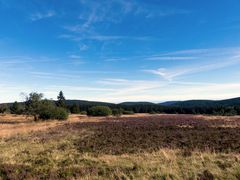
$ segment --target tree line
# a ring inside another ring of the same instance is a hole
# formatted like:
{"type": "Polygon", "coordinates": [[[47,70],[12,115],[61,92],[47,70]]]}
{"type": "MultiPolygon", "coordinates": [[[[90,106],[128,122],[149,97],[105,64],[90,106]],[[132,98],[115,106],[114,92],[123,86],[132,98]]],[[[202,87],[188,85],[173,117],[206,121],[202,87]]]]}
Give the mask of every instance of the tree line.
{"type": "Polygon", "coordinates": [[[99,103],[76,103],[78,102],[67,104],[67,102],[62,91],[60,91],[56,101],[45,99],[43,98],[43,94],[34,92],[29,94],[25,98],[25,102],[21,103],[15,102],[9,106],[5,105],[0,105],[0,113],[9,112],[13,114],[26,115],[33,116],[35,121],[42,119],[42,120],[53,119],[63,120],[68,118],[69,113],[76,114],[80,114],[94,116],[106,116],[111,115],[120,116],[123,114],[145,113],[156,114],[160,113],[175,114],[196,114],[219,115],[227,116],[236,115],[240,115],[240,106],[212,106],[196,107],[198,106],[190,107],[185,107],[177,106],[179,107],[169,106],[164,106],[156,104],[132,104],[128,105],[124,104],[115,104],[101,103],[99,106],[99,103]]]}
{"type": "Polygon", "coordinates": [[[36,122],[39,119],[43,120],[54,119],[60,120],[64,120],[68,118],[68,111],[65,104],[65,98],[62,91],[58,95],[57,99],[59,99],[55,102],[47,99],[43,99],[43,94],[34,92],[29,94],[25,96],[25,102],[23,103],[14,102],[9,108],[6,104],[1,105],[0,108],[0,113],[4,113],[8,111],[12,114],[23,115],[32,116],[36,122]]]}

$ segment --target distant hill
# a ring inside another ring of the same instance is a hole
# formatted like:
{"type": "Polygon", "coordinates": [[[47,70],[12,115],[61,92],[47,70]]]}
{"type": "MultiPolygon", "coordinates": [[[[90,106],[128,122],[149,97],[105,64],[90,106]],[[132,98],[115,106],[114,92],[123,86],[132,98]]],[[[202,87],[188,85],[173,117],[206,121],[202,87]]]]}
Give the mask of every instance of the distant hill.
{"type": "Polygon", "coordinates": [[[89,106],[111,106],[116,104],[105,102],[92,101],[80,100],[66,100],[66,104],[70,106],[74,104],[84,105],[89,106]]]}
{"type": "Polygon", "coordinates": [[[117,104],[120,105],[131,106],[138,105],[157,105],[155,103],[147,102],[125,102],[117,104]]]}
{"type": "Polygon", "coordinates": [[[180,103],[182,101],[165,101],[167,102],[159,103],[159,105],[166,106],[171,106],[177,103],[180,103]]]}
{"type": "Polygon", "coordinates": [[[236,98],[234,98],[220,101],[219,100],[220,104],[221,104],[225,106],[231,106],[236,105],[240,105],[240,97],[236,98]]]}
{"type": "Polygon", "coordinates": [[[233,99],[221,100],[193,100],[183,101],[179,101],[173,102],[175,101],[162,103],[160,105],[170,106],[183,107],[189,108],[194,107],[207,107],[224,106],[235,106],[240,105],[240,98],[231,98],[233,99]]]}
{"type": "MultiPolygon", "coordinates": [[[[125,102],[117,104],[112,103],[95,101],[77,100],[66,100],[66,104],[69,106],[76,104],[84,106],[112,106],[112,107],[117,105],[122,106],[128,106],[147,105],[145,106],[152,105],[159,105],[168,107],[183,107],[187,108],[198,107],[207,107],[226,106],[240,106],[240,97],[236,98],[235,98],[223,100],[197,100],[177,101],[169,101],[161,103],[155,104],[157,103],[147,102],[125,102]]],[[[11,103],[5,103],[6,105],[10,106],[13,104],[11,103]]]]}
{"type": "MultiPolygon", "coordinates": [[[[104,102],[93,101],[79,100],[66,100],[66,105],[70,106],[76,104],[86,106],[111,106],[116,104],[104,102]]],[[[13,103],[2,103],[8,106],[12,106],[13,103]]],[[[25,104],[22,102],[20,102],[20,104],[25,104]]],[[[54,102],[56,102],[55,100],[54,102]]]]}

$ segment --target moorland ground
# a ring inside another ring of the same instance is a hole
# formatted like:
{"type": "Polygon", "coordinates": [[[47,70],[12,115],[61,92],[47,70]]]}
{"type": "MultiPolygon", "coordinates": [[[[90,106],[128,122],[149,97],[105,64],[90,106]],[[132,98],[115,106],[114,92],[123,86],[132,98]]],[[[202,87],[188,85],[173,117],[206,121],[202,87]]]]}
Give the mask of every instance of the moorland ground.
{"type": "Polygon", "coordinates": [[[0,116],[0,179],[107,179],[216,179],[240,179],[240,116],[235,116],[231,117],[213,116],[191,115],[154,115],[139,114],[131,116],[124,116],[120,118],[112,117],[91,117],[76,115],[71,115],[67,121],[34,122],[31,117],[27,118],[24,116],[6,115],[0,116]]]}

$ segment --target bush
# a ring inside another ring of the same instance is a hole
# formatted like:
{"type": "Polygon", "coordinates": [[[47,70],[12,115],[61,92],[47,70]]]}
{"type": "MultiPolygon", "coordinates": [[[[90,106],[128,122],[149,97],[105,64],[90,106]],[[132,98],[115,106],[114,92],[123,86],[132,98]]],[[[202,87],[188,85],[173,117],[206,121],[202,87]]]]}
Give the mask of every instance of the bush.
{"type": "Polygon", "coordinates": [[[43,120],[55,119],[60,120],[66,120],[68,117],[68,113],[64,108],[58,107],[51,107],[49,108],[45,108],[41,110],[39,114],[39,118],[43,120]]]}
{"type": "Polygon", "coordinates": [[[80,114],[83,115],[87,115],[87,112],[85,111],[81,111],[80,114]]]}
{"type": "Polygon", "coordinates": [[[54,103],[50,101],[46,100],[43,100],[41,103],[41,104],[39,112],[39,118],[43,120],[53,119],[62,120],[66,120],[68,118],[68,114],[67,110],[61,107],[56,107],[54,103]]]}
{"type": "Polygon", "coordinates": [[[8,109],[7,105],[3,104],[4,105],[0,105],[0,114],[4,114],[7,110],[8,109]]]}
{"type": "Polygon", "coordinates": [[[123,111],[123,114],[127,115],[131,115],[136,114],[132,111],[123,111]]]}
{"type": "Polygon", "coordinates": [[[123,113],[123,109],[119,108],[121,109],[113,109],[112,112],[113,116],[121,116],[123,113]]]}
{"type": "Polygon", "coordinates": [[[67,110],[61,107],[55,107],[53,113],[53,117],[51,118],[59,120],[64,120],[68,119],[68,112],[66,111],[67,110]]]}
{"type": "Polygon", "coordinates": [[[14,102],[10,108],[10,112],[11,114],[15,114],[19,115],[24,113],[24,109],[22,105],[17,102],[14,102]]]}
{"type": "Polygon", "coordinates": [[[105,106],[95,106],[89,109],[87,114],[91,116],[108,116],[112,114],[112,111],[109,107],[105,106]]]}
{"type": "Polygon", "coordinates": [[[153,114],[158,114],[158,113],[154,111],[150,111],[149,114],[155,115],[153,114]]]}
{"type": "Polygon", "coordinates": [[[79,114],[80,113],[80,109],[78,104],[73,104],[70,108],[70,112],[73,114],[79,114]]]}

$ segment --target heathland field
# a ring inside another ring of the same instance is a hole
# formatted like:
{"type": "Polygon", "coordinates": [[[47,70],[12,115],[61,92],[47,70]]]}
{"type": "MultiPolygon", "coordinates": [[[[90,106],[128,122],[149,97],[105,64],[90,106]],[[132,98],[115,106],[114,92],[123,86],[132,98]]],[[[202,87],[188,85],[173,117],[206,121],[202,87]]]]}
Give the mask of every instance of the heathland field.
{"type": "Polygon", "coordinates": [[[67,121],[34,122],[31,117],[8,115],[0,116],[0,179],[116,179],[220,179],[240,179],[240,117],[237,116],[231,117],[192,115],[151,115],[143,114],[141,115],[124,116],[119,118],[113,117],[91,117],[76,115],[71,115],[67,121]]]}

